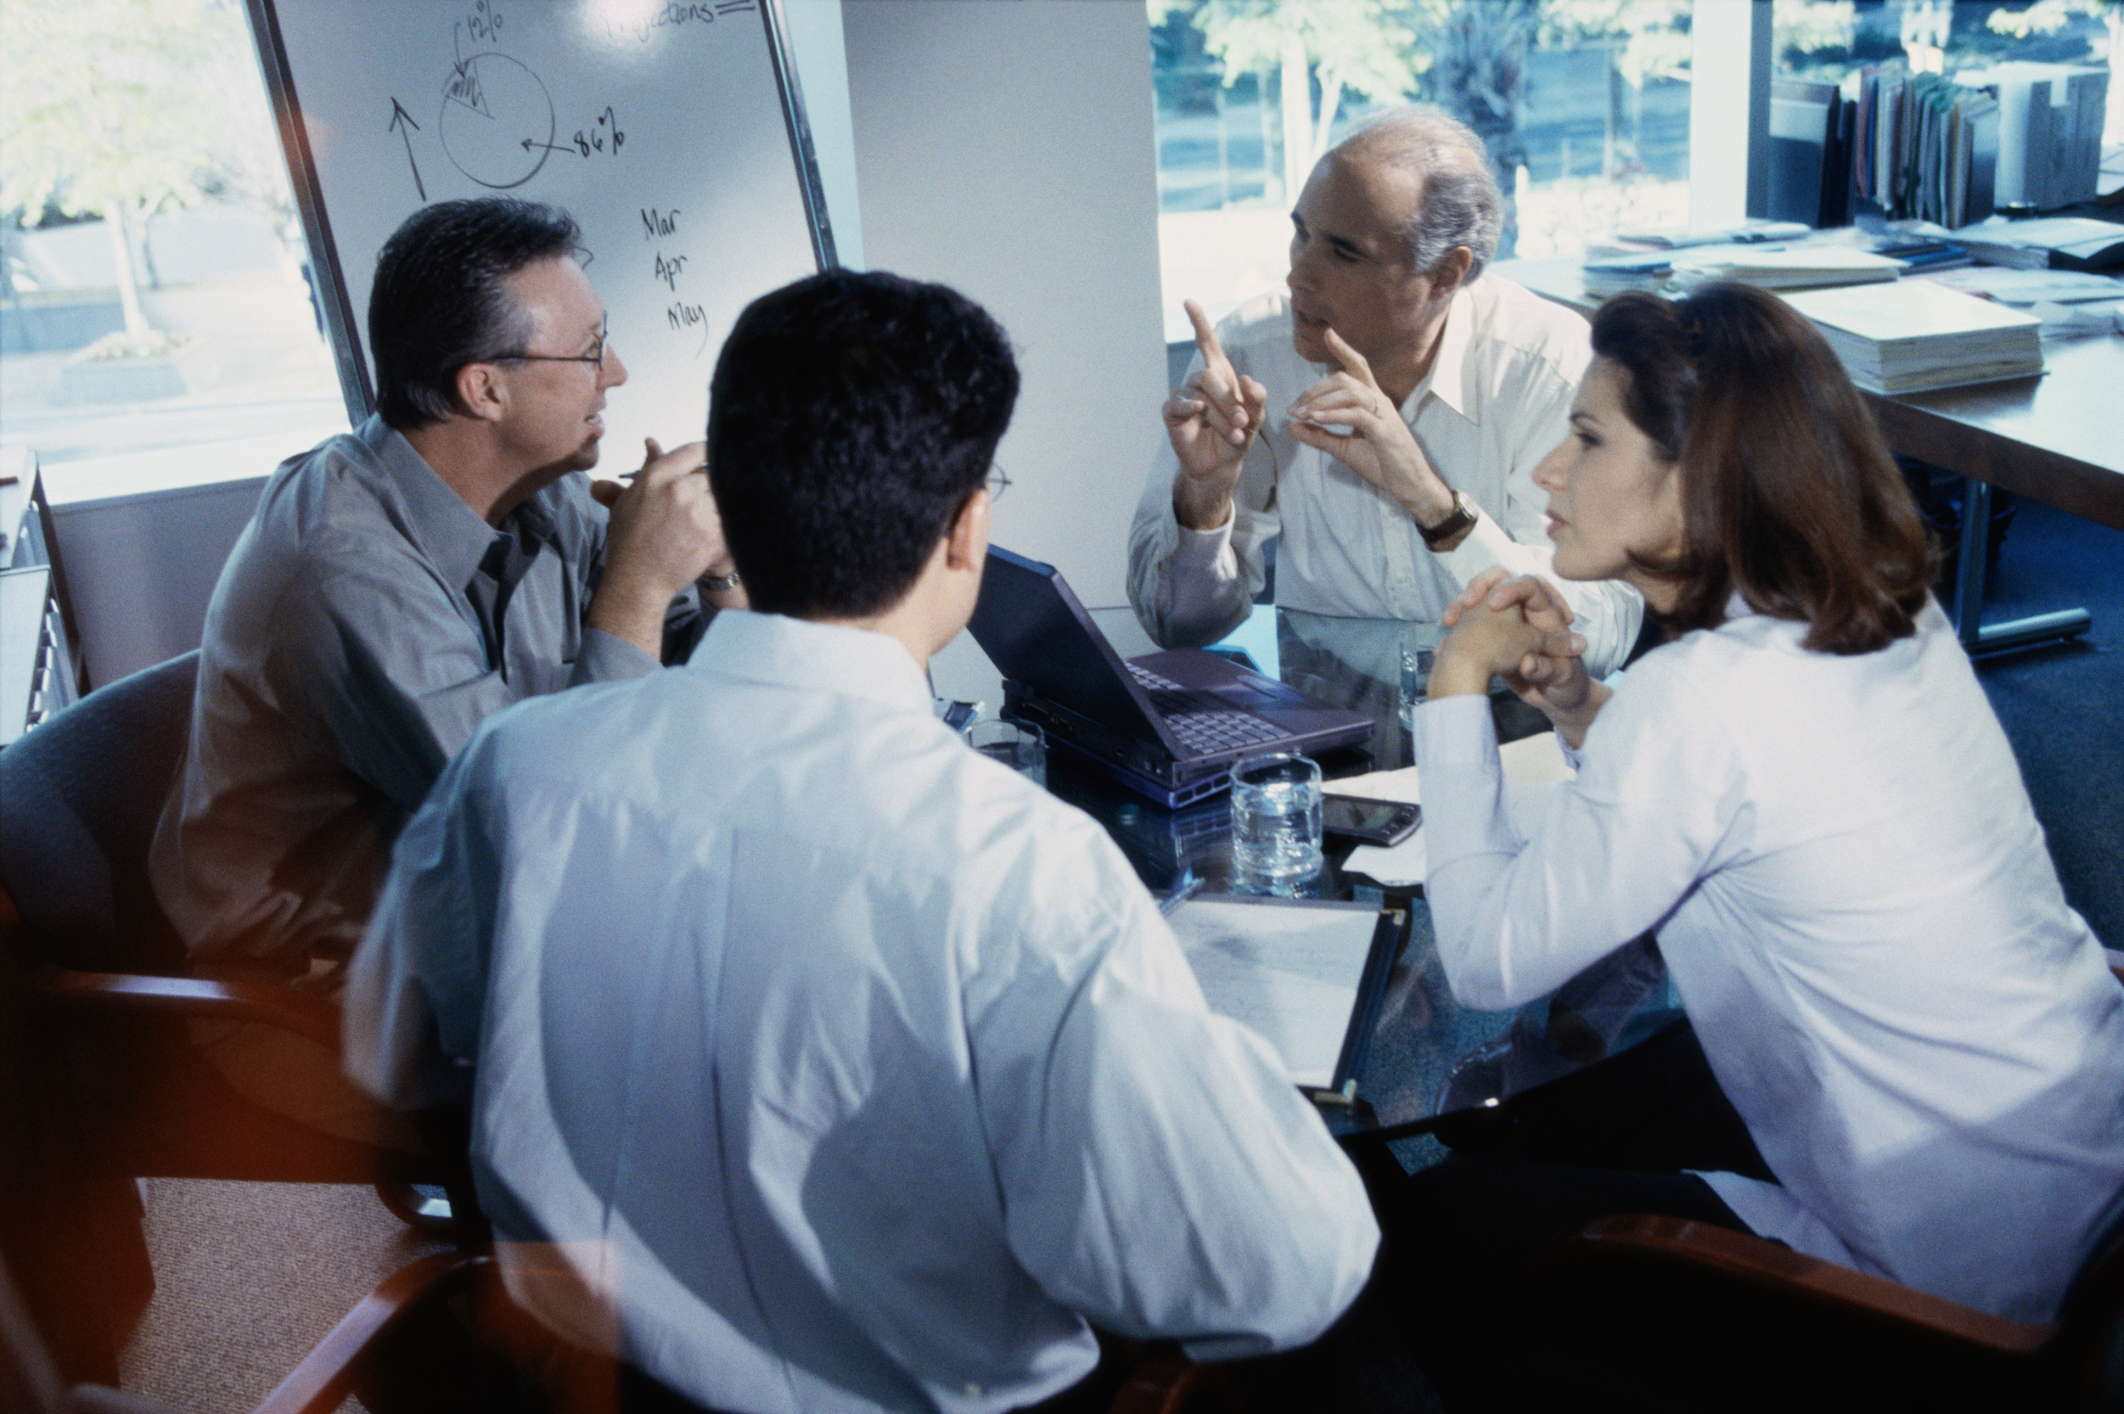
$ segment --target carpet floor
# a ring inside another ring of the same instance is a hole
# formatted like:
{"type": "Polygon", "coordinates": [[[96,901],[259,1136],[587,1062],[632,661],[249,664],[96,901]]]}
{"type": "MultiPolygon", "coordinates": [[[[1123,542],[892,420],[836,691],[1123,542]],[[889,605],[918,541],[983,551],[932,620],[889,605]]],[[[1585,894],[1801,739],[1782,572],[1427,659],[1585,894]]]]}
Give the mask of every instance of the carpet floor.
{"type": "Polygon", "coordinates": [[[384,1208],[370,1187],[164,1180],[145,1181],[146,1231],[158,1289],[121,1360],[122,1387],[191,1414],[226,1414],[251,1408],[295,1366],[338,1320],[390,1273],[442,1245],[413,1234],[384,1208]]]}

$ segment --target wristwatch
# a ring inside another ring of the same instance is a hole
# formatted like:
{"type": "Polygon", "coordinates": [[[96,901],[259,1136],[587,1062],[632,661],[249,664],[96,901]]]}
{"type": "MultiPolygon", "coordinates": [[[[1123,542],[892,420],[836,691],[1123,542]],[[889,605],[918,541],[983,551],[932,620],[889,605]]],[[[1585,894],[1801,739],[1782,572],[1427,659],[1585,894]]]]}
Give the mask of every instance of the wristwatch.
{"type": "Polygon", "coordinates": [[[740,574],[734,568],[729,574],[721,576],[704,576],[696,582],[702,590],[712,593],[726,592],[739,586],[742,582],[740,574]]]}
{"type": "Polygon", "coordinates": [[[1443,552],[1457,547],[1460,541],[1477,523],[1477,509],[1464,491],[1454,491],[1454,511],[1436,526],[1417,526],[1427,547],[1433,551],[1443,552]]]}

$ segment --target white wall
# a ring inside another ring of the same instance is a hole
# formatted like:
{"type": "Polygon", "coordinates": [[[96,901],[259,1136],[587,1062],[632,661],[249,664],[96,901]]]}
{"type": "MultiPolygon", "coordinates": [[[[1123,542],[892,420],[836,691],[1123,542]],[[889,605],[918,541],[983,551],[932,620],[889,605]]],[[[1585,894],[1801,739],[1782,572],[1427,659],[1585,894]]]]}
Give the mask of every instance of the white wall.
{"type": "MultiPolygon", "coordinates": [[[[1015,484],[995,512],[996,543],[1059,566],[1088,607],[1125,605],[1126,531],[1160,432],[1156,406],[1166,390],[1157,256],[1155,160],[1147,19],[1142,0],[850,0],[842,8],[865,253],[870,267],[951,284],[987,307],[1011,333],[1024,383],[1013,426],[998,455],[1015,484]]],[[[978,675],[985,664],[963,639],[935,665],[939,692],[998,701],[978,675]]],[[[1118,645],[1125,655],[1151,646],[1136,635],[1118,645]]]]}

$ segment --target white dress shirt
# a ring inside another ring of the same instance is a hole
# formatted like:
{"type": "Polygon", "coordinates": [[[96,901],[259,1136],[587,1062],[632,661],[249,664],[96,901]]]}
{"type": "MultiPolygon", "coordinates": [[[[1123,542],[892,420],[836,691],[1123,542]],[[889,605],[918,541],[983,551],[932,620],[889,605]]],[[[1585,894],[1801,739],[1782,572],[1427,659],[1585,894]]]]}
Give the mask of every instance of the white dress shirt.
{"type": "Polygon", "coordinates": [[[474,1151],[482,1192],[503,1237],[562,1242],[591,1282],[614,1290],[629,1357],[690,1398],[731,1410],[1003,1410],[1053,1394],[1089,1373],[1097,1354],[1086,1318],[1120,1334],[1178,1337],[1204,1356],[1255,1353],[1310,1341],[1350,1303],[1370,1272],[1378,1233],[1357,1175],[1262,1039],[1208,1010],[1177,943],[1118,849],[1092,820],[970,748],[934,718],[924,673],[900,644],[879,634],[761,614],[722,614],[691,665],[630,684],[581,689],[510,710],[477,736],[406,831],[346,995],[349,1074],[402,1106],[448,1095],[477,1064],[474,1151]]]}
{"type": "Polygon", "coordinates": [[[1430,463],[1449,486],[1467,493],[1482,513],[1473,529],[1452,552],[1433,553],[1403,506],[1333,458],[1290,438],[1285,408],[1332,369],[1300,358],[1293,346],[1287,295],[1265,295],[1242,306],[1217,327],[1234,372],[1256,378],[1267,388],[1267,427],[1249,452],[1226,525],[1201,533],[1180,526],[1172,506],[1178,458],[1162,435],[1130,539],[1130,599],[1150,636],[1165,646],[1198,646],[1216,641],[1244,620],[1265,576],[1261,546],[1280,533],[1275,590],[1278,605],[1332,616],[1433,622],[1472,578],[1493,567],[1546,577],[1561,590],[1589,644],[1584,659],[1599,674],[1620,666],[1640,631],[1643,603],[1634,589],[1618,581],[1578,583],[1555,580],[1546,519],[1547,495],[1533,481],[1534,468],[1563,440],[1577,386],[1592,356],[1584,318],[1490,273],[1455,294],[1432,368],[1399,409],[1430,463]]]}
{"type": "Polygon", "coordinates": [[[1745,612],[1651,653],[1633,666],[1586,736],[1577,779],[1560,788],[1537,832],[1522,841],[1503,815],[1488,707],[1480,696],[1432,700],[1418,712],[1432,916],[1454,994],[1473,1005],[1504,1008],[1540,996],[1619,943],[1652,928],[1711,1067],[1780,1184],[1716,1172],[1705,1178],[1748,1226],[1802,1251],[2016,1319],[2052,1316],[2098,1215],[2124,1183],[2124,994],[2085,922],[2066,904],[2007,741],[1944,614],[1928,603],[1918,633],[1865,656],[1802,651],[1803,625],[1745,612]]]}

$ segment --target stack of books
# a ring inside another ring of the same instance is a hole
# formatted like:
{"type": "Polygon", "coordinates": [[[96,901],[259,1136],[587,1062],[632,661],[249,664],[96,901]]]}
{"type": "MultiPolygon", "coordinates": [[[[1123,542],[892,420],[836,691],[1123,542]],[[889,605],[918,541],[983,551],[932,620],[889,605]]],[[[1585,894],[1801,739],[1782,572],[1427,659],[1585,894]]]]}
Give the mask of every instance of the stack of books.
{"type": "Polygon", "coordinates": [[[1784,297],[1789,305],[1815,322],[1857,386],[1879,393],[1895,394],[2041,373],[2040,321],[2032,315],[1922,280],[1799,292],[1784,297]]]}

